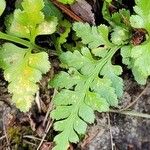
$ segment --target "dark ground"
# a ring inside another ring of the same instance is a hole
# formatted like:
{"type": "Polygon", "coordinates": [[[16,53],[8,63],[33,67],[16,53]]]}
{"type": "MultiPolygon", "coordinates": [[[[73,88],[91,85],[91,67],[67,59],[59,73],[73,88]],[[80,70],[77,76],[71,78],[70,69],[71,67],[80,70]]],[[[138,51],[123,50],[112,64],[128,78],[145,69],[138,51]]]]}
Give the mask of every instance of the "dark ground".
{"type": "MultiPolygon", "coordinates": [[[[96,113],[96,119],[95,124],[91,125],[88,130],[87,134],[82,142],[79,143],[79,148],[74,149],[91,150],[111,150],[113,145],[114,150],[150,150],[150,120],[138,117],[134,117],[118,114],[111,113],[109,114],[104,114],[96,113]],[[109,123],[110,120],[110,125],[109,123]]],[[[35,131],[33,131],[33,127],[29,126],[31,125],[34,126],[34,123],[30,119],[29,124],[24,114],[18,112],[15,108],[10,109],[8,106],[7,101],[9,102],[10,97],[7,93],[6,84],[1,77],[0,82],[0,105],[1,103],[0,110],[0,137],[4,136],[4,120],[5,124],[6,132],[8,126],[8,131],[13,128],[15,130],[16,126],[23,129],[17,137],[29,134],[38,137],[38,127],[35,127],[35,131]],[[24,123],[20,117],[24,117],[24,123]],[[24,129],[25,123],[26,121],[26,128],[28,129],[24,129]],[[6,103],[1,102],[6,100],[6,103]]],[[[124,95],[121,101],[121,106],[126,106],[138,97],[141,92],[145,89],[145,86],[140,86],[134,81],[130,78],[124,80],[125,84],[125,90],[124,95]]],[[[133,111],[141,112],[150,114],[150,86],[148,86],[147,89],[132,108],[133,111]]],[[[0,140],[0,149],[6,142],[5,138],[4,140],[0,140]]],[[[14,137],[10,136],[10,140],[15,146],[16,138],[14,141],[14,137]]],[[[31,148],[30,144],[26,144],[27,149],[37,149],[34,146],[31,148]]],[[[49,135],[54,132],[51,130],[47,139],[48,141],[52,141],[49,135]]],[[[41,117],[43,114],[37,114],[41,117]]],[[[38,124],[38,121],[35,121],[35,124],[38,124]]],[[[39,143],[37,141],[32,143],[39,143]]],[[[15,150],[14,146],[11,148],[15,150]]]]}
{"type": "MultiPolygon", "coordinates": [[[[89,134],[97,134],[90,142],[86,147],[87,150],[108,150],[112,149],[112,145],[114,145],[114,150],[150,150],[150,120],[137,117],[134,117],[117,114],[110,114],[110,121],[111,127],[109,124],[107,119],[109,115],[104,115],[103,117],[99,114],[97,114],[97,117],[95,125],[91,126],[89,130],[89,134]],[[112,138],[113,142],[111,142],[111,136],[113,137],[112,138]],[[111,132],[112,136],[111,134],[110,136],[110,130],[111,128],[111,132]]],[[[138,85],[131,79],[127,79],[124,81],[126,85],[124,95],[122,102],[130,103],[132,101],[130,100],[135,100],[144,88],[138,85]]],[[[146,91],[144,93],[139,99],[132,109],[134,111],[150,114],[150,87],[148,87],[146,91]]]]}
{"type": "MultiPolygon", "coordinates": [[[[81,150],[112,150],[112,146],[114,150],[150,150],[150,120],[138,117],[134,117],[118,114],[111,113],[107,114],[102,114],[96,113],[96,120],[94,124],[90,126],[84,140],[80,142],[77,149],[81,150]]],[[[4,80],[1,72],[0,77],[0,150],[6,150],[6,145],[9,143],[12,150],[36,150],[37,146],[39,143],[43,134],[44,126],[42,129],[41,123],[46,115],[47,105],[50,101],[51,91],[46,88],[46,84],[47,78],[46,76],[41,83],[40,97],[44,102],[42,106],[42,113],[38,112],[36,107],[34,106],[30,112],[31,113],[24,114],[20,112],[14,107],[10,107],[10,96],[7,91],[7,84],[4,80]],[[31,135],[34,137],[39,137],[39,140],[31,138],[32,139],[22,137],[26,135],[31,135]],[[7,137],[3,136],[7,135],[7,137]]],[[[125,77],[124,80],[125,85],[123,98],[120,101],[120,106],[125,107],[137,98],[145,88],[145,86],[139,86],[134,80],[133,82],[133,77],[129,77],[128,73],[122,75],[125,77]]],[[[147,89],[131,109],[138,112],[150,114],[150,86],[147,89]]],[[[56,133],[51,129],[46,139],[49,144],[52,140],[52,138],[56,133]]],[[[100,17],[96,10],[95,11],[97,18],[100,17]]],[[[133,1],[130,2],[130,9],[133,5],[133,1]]],[[[101,8],[97,5],[97,10],[101,8]]],[[[12,0],[11,5],[15,2],[12,0]]],[[[9,7],[9,11],[13,11],[9,7]]],[[[129,4],[129,1],[124,2],[129,4]]],[[[43,148],[42,150],[47,150],[43,148]]],[[[96,20],[99,22],[99,19],[96,20]]],[[[0,22],[0,26],[2,25],[0,22]]]]}

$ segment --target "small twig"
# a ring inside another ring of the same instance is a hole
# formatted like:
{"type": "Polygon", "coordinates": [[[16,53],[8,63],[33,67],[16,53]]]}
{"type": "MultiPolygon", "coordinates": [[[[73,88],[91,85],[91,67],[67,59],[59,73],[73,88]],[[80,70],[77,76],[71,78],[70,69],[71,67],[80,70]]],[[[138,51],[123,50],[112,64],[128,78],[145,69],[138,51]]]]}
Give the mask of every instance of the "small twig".
{"type": "Polygon", "coordinates": [[[85,139],[81,145],[81,148],[84,149],[84,147],[88,144],[98,135],[100,131],[98,129],[96,132],[95,131],[93,135],[88,135],[85,139]]]}
{"type": "Polygon", "coordinates": [[[46,122],[49,115],[52,110],[53,105],[52,105],[51,101],[50,104],[46,114],[42,125],[43,125],[44,128],[46,123],[46,122]]]}
{"type": "Polygon", "coordinates": [[[52,110],[53,105],[52,104],[50,101],[49,107],[46,114],[42,125],[43,125],[44,128],[46,123],[46,122],[49,115],[52,110]]]}
{"type": "Polygon", "coordinates": [[[4,140],[2,139],[6,138],[6,135],[2,135],[4,136],[0,137],[0,140],[4,140]]]}
{"type": "Polygon", "coordinates": [[[42,145],[47,135],[47,134],[49,131],[53,123],[52,119],[51,121],[50,119],[49,122],[48,121],[47,126],[45,132],[41,141],[37,149],[38,150],[40,150],[40,148],[42,145]]]}
{"type": "Polygon", "coordinates": [[[114,150],[114,145],[113,138],[111,125],[110,121],[110,117],[109,113],[107,113],[108,123],[110,134],[110,138],[111,146],[111,150],[114,150]]]}
{"type": "MultiPolygon", "coordinates": [[[[0,99],[0,101],[7,105],[7,106],[11,108],[11,104],[6,100],[2,99],[0,99]]],[[[6,99],[6,98],[5,97],[5,99],[6,99]]]]}
{"type": "Polygon", "coordinates": [[[140,98],[146,91],[148,88],[150,84],[150,82],[145,88],[139,95],[136,99],[124,108],[123,108],[117,111],[124,111],[128,109],[134,105],[140,98]]]}
{"type": "Polygon", "coordinates": [[[4,117],[5,115],[3,111],[3,129],[5,136],[7,144],[7,150],[11,150],[10,145],[10,144],[7,133],[5,125],[5,121],[4,117]]]}
{"type": "Polygon", "coordinates": [[[7,150],[7,143],[4,143],[1,147],[0,145],[0,150],[7,150]]]}
{"type": "Polygon", "coordinates": [[[35,146],[37,145],[33,143],[26,140],[24,140],[24,142],[33,146],[35,146]]]}
{"type": "MultiPolygon", "coordinates": [[[[41,141],[37,149],[38,150],[39,150],[43,143],[47,135],[47,134],[49,131],[53,123],[53,120],[49,119],[49,120],[46,127],[45,132],[41,141]]],[[[52,102],[57,92],[57,91],[55,88],[54,91],[50,104],[46,115],[43,122],[43,126],[45,126],[45,124],[50,113],[53,107],[52,104],[52,102]]]]}
{"type": "Polygon", "coordinates": [[[37,105],[39,112],[41,112],[41,106],[40,101],[39,90],[36,94],[35,101],[37,105]]]}
{"type": "MultiPolygon", "coordinates": [[[[23,138],[34,139],[32,140],[37,140],[41,141],[43,139],[35,137],[31,135],[24,135],[23,138]]],[[[46,141],[45,139],[44,141],[46,141]]]]}
{"type": "Polygon", "coordinates": [[[69,150],[74,150],[73,146],[70,144],[69,146],[69,150]]]}
{"type": "Polygon", "coordinates": [[[80,22],[84,22],[81,18],[74,13],[66,6],[62,4],[55,0],[51,0],[54,4],[66,14],[74,20],[80,22]]]}
{"type": "Polygon", "coordinates": [[[55,88],[54,90],[54,94],[53,92],[51,103],[50,101],[49,107],[46,114],[42,125],[43,125],[44,128],[46,123],[46,122],[49,115],[52,110],[53,106],[52,101],[55,96],[57,92],[55,88]]]}
{"type": "Polygon", "coordinates": [[[150,115],[148,114],[142,113],[131,111],[120,111],[114,110],[110,110],[109,112],[123,114],[124,115],[128,115],[134,117],[139,117],[146,118],[150,119],[150,115]]]}

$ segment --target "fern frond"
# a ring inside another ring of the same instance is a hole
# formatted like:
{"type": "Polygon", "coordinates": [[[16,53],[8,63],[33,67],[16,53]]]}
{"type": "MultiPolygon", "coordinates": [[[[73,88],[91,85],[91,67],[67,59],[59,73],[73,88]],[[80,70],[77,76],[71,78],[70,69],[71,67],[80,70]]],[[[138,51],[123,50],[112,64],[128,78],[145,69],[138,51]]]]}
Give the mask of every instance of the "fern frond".
{"type": "Polygon", "coordinates": [[[31,107],[32,103],[34,100],[34,96],[35,94],[38,90],[38,86],[36,83],[40,81],[42,74],[45,74],[50,68],[50,64],[48,60],[48,56],[47,53],[43,52],[38,53],[34,54],[31,53],[31,50],[27,49],[20,48],[10,43],[5,43],[1,49],[0,50],[0,65],[4,70],[4,75],[5,79],[9,82],[8,89],[9,92],[13,94],[12,99],[13,103],[22,111],[24,112],[28,111],[31,107]]]}
{"type": "Polygon", "coordinates": [[[133,46],[134,45],[129,45],[122,48],[121,53],[123,58],[123,62],[131,69],[137,82],[141,84],[146,84],[146,81],[148,77],[150,74],[150,52],[150,43],[149,39],[150,29],[150,3],[146,3],[148,2],[145,0],[136,0],[136,7],[135,5],[134,10],[137,14],[131,16],[130,20],[132,27],[137,28],[142,28],[146,38],[144,42],[139,45],[133,46]],[[143,30],[145,29],[146,31],[143,30]]]}
{"type": "Polygon", "coordinates": [[[121,77],[116,76],[121,73],[121,66],[113,66],[107,62],[111,61],[112,55],[116,52],[117,48],[116,47],[110,50],[111,55],[108,57],[97,61],[93,59],[91,54],[88,48],[82,48],[81,53],[79,51],[69,52],[63,53],[60,57],[63,63],[67,65],[69,69],[68,73],[62,72],[58,75],[52,80],[50,81],[50,85],[55,87],[63,89],[55,96],[54,101],[56,108],[52,111],[51,116],[53,119],[57,120],[54,126],[55,130],[61,132],[60,134],[55,137],[54,141],[56,142],[56,146],[54,149],[58,150],[62,149],[66,150],[69,145],[69,141],[75,143],[79,141],[78,135],[81,135],[85,133],[87,125],[87,123],[93,123],[94,119],[94,109],[100,112],[104,112],[109,111],[109,107],[112,106],[118,107],[117,95],[119,98],[122,94],[123,85],[121,77]],[[118,91],[118,85],[120,89],[118,91]]]}
{"type": "MultiPolygon", "coordinates": [[[[69,143],[77,143],[79,140],[81,135],[85,134],[87,126],[87,123],[93,123],[95,118],[94,113],[95,110],[99,112],[105,112],[109,111],[110,106],[118,107],[118,100],[117,98],[121,96],[123,92],[123,84],[122,80],[119,76],[122,72],[121,66],[116,66],[111,64],[111,59],[114,54],[118,49],[119,47],[114,45],[108,41],[108,37],[107,26],[100,26],[100,28],[94,28],[97,30],[97,34],[104,33],[103,35],[98,35],[101,39],[96,46],[101,45],[106,43],[107,48],[106,52],[107,54],[102,57],[95,59],[92,54],[90,49],[86,47],[82,47],[80,51],[75,50],[74,52],[64,52],[60,55],[60,59],[63,65],[69,72],[61,72],[50,81],[51,86],[59,89],[59,93],[54,97],[54,104],[56,108],[51,112],[51,117],[56,120],[54,127],[59,133],[54,140],[57,143],[53,150],[67,150],[69,143]],[[118,91],[118,87],[120,88],[118,91]]],[[[91,40],[85,36],[84,32],[80,33],[81,28],[77,28],[77,26],[85,28],[88,24],[76,23],[74,28],[80,36],[85,44],[90,44],[91,40]]],[[[89,26],[88,30],[91,32],[93,28],[89,26]]],[[[95,46],[95,42],[93,45],[95,46]]]]}
{"type": "Polygon", "coordinates": [[[43,12],[42,11],[44,7],[44,1],[42,0],[23,0],[22,4],[21,2],[21,8],[23,9],[15,9],[13,16],[10,20],[11,25],[10,25],[8,29],[8,33],[16,36],[30,39],[30,41],[34,42],[35,38],[37,35],[46,34],[51,34],[56,30],[57,22],[57,18],[53,17],[46,20],[43,18],[45,17],[43,12]]]}

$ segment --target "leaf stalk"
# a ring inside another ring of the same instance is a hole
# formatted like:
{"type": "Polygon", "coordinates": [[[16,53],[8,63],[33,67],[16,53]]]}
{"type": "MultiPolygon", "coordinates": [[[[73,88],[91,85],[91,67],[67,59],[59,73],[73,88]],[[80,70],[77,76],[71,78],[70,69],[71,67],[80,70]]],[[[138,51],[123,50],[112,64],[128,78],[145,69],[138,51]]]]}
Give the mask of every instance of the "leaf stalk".
{"type": "Polygon", "coordinates": [[[6,40],[16,43],[20,44],[27,47],[33,47],[31,43],[30,42],[23,39],[19,38],[15,36],[10,35],[2,32],[0,32],[0,39],[6,40]]]}

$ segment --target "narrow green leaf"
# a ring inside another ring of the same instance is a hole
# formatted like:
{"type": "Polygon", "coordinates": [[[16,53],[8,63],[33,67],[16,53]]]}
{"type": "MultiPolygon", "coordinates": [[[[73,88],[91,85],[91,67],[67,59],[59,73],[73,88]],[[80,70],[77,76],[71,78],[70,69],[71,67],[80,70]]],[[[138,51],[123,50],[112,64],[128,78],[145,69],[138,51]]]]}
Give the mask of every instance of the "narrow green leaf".
{"type": "Polygon", "coordinates": [[[57,0],[60,2],[64,4],[71,4],[76,0],[57,0]]]}

